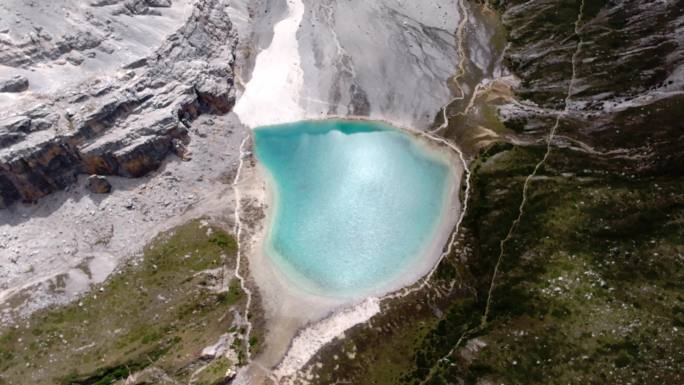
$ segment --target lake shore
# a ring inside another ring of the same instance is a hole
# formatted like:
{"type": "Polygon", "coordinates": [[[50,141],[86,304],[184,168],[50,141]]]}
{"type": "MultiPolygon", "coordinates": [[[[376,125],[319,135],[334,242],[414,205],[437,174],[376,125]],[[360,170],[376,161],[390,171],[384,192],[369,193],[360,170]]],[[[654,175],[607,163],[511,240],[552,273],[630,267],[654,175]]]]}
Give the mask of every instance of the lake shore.
{"type": "Polygon", "coordinates": [[[266,349],[255,359],[259,366],[270,368],[276,367],[275,374],[279,377],[291,375],[312,356],[318,349],[348,328],[366,321],[379,311],[382,298],[413,284],[429,273],[440,260],[444,247],[448,243],[457,221],[461,207],[459,196],[463,168],[459,157],[448,147],[416,134],[413,130],[398,128],[385,123],[395,129],[412,137],[425,152],[444,161],[450,168],[443,207],[431,238],[420,254],[407,263],[406,267],[394,277],[373,290],[358,296],[338,298],[317,294],[303,289],[286,276],[264,251],[265,243],[275,215],[276,200],[274,194],[275,185],[268,170],[256,160],[245,169],[239,187],[251,205],[264,208],[264,217],[249,236],[249,241],[243,244],[249,263],[250,272],[262,298],[266,321],[269,327],[266,333],[266,349]]]}

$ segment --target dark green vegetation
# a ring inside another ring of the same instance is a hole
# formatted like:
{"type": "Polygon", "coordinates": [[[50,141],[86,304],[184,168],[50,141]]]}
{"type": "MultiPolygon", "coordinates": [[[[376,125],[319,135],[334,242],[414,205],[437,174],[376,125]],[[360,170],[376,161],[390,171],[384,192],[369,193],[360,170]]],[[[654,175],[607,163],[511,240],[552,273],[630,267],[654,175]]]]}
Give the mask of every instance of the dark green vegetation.
{"type": "Polygon", "coordinates": [[[541,149],[497,145],[482,154],[474,165],[473,189],[460,248],[443,262],[433,280],[431,289],[388,305],[388,311],[367,325],[352,330],[351,337],[325,349],[320,384],[336,380],[350,380],[356,384],[418,384],[475,383],[486,378],[494,383],[583,384],[587,383],[642,384],[680,383],[683,379],[680,368],[684,365],[684,332],[684,181],[671,177],[635,178],[607,173],[591,166],[593,160],[584,156],[580,173],[573,160],[578,154],[556,149],[531,185],[528,204],[519,226],[507,247],[493,293],[488,323],[481,325],[492,273],[499,254],[499,240],[503,239],[518,212],[523,181],[543,154],[541,149]],[[340,352],[354,352],[353,359],[340,352]]]}
{"type": "MultiPolygon", "coordinates": [[[[635,179],[603,173],[600,169],[587,168],[580,172],[568,160],[578,154],[557,150],[532,185],[526,210],[505,254],[493,295],[490,319],[484,328],[465,338],[486,343],[478,353],[458,352],[440,364],[429,384],[462,377],[468,383],[483,378],[512,383],[677,383],[682,381],[680,368],[684,362],[683,335],[680,330],[682,319],[676,310],[684,304],[683,287],[684,275],[684,180],[668,177],[635,179]]],[[[449,310],[442,323],[422,344],[415,356],[430,364],[417,367],[411,375],[423,379],[438,357],[443,357],[453,339],[446,330],[460,327],[471,310],[481,309],[489,288],[491,273],[499,245],[517,211],[522,182],[537,158],[535,151],[513,148],[476,167],[471,214],[467,218],[466,226],[472,237],[468,269],[474,278],[470,284],[478,295],[471,297],[476,309],[456,307],[449,310]]],[[[470,326],[479,326],[480,320],[469,320],[470,326]]]]}
{"type": "MultiPolygon", "coordinates": [[[[239,342],[239,325],[233,325],[232,309],[243,305],[244,296],[236,279],[225,275],[224,267],[235,263],[236,244],[233,238],[218,228],[196,220],[157,237],[144,251],[142,258],[129,264],[103,284],[75,303],[39,312],[15,327],[0,329],[0,384],[55,384],[102,385],[111,384],[144,370],[137,383],[165,383],[162,378],[187,381],[190,375],[207,363],[197,357],[203,348],[216,342],[221,335],[232,329],[239,342]],[[222,286],[231,279],[228,289],[222,286]]],[[[200,383],[207,385],[215,384],[225,376],[226,370],[238,363],[219,358],[199,373],[200,383]]]]}

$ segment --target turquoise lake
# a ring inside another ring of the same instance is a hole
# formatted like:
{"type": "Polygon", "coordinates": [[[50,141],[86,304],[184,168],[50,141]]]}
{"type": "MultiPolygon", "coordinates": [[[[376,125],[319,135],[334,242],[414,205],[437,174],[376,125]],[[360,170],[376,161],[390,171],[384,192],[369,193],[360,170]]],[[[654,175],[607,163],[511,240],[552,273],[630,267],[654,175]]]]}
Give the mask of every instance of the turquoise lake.
{"type": "Polygon", "coordinates": [[[444,156],[412,137],[385,124],[363,121],[325,120],[302,122],[258,128],[254,132],[256,156],[271,175],[275,207],[265,243],[265,253],[285,275],[305,290],[333,296],[352,296],[379,288],[397,278],[419,260],[433,240],[450,190],[450,181],[453,173],[444,156]]]}

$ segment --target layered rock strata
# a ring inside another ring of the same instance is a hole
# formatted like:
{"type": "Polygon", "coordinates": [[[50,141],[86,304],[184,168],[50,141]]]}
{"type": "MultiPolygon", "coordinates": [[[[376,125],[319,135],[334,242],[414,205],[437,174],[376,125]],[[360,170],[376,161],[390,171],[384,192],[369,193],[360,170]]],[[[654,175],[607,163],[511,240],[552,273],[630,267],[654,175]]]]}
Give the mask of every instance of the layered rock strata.
{"type": "Polygon", "coordinates": [[[191,16],[183,27],[169,37],[152,56],[132,63],[114,76],[94,78],[40,103],[32,103],[21,111],[0,116],[0,208],[17,201],[32,202],[54,191],[65,188],[74,182],[79,174],[118,175],[128,177],[139,177],[157,168],[170,153],[186,157],[184,142],[188,141],[186,133],[193,119],[204,113],[227,113],[235,102],[233,78],[234,52],[237,40],[225,10],[227,5],[225,0],[202,0],[197,2],[191,16]]]}

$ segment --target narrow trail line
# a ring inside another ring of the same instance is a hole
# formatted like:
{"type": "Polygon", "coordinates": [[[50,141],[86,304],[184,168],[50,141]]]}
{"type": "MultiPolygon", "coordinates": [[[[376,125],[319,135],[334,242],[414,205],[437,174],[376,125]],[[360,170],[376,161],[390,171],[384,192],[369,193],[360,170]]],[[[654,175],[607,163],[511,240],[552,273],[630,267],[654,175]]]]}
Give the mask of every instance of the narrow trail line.
{"type": "MultiPolygon", "coordinates": [[[[232,183],[232,187],[234,194],[235,203],[234,216],[235,225],[233,230],[235,235],[237,247],[236,260],[236,266],[234,272],[235,277],[240,281],[241,289],[246,293],[247,297],[245,308],[244,317],[247,327],[244,338],[245,343],[248,363],[251,358],[249,347],[249,338],[252,328],[251,322],[248,321],[249,310],[251,303],[251,292],[247,287],[244,279],[239,272],[240,268],[242,255],[240,241],[242,230],[242,225],[240,217],[240,194],[238,186],[246,152],[244,148],[250,137],[249,132],[241,142],[239,149],[239,162],[236,174],[232,183]]],[[[188,379],[188,385],[193,385],[196,381],[196,377],[212,363],[208,362],[193,372],[188,379]]],[[[224,282],[224,287],[229,287],[228,283],[224,282]]]]}
{"type": "MultiPolygon", "coordinates": [[[[500,252],[492,275],[485,308],[480,324],[473,328],[466,330],[460,337],[452,349],[443,357],[437,363],[444,362],[451,357],[465,339],[474,334],[484,329],[487,325],[493,293],[499,273],[501,264],[506,250],[506,244],[510,241],[524,214],[525,207],[527,203],[529,187],[533,178],[536,176],[539,170],[546,162],[552,150],[552,144],[561,120],[569,112],[569,105],[576,80],[577,60],[583,43],[580,34],[580,25],[582,21],[585,4],[585,0],[581,1],[578,16],[574,24],[574,33],[579,39],[571,60],[572,69],[572,73],[565,100],[564,109],[557,114],[554,124],[551,128],[547,137],[546,150],[544,156],[535,166],[534,170],[526,178],[523,187],[522,198],[521,203],[518,209],[518,215],[512,224],[505,238],[500,241],[500,252]]],[[[437,364],[431,370],[425,380],[421,382],[421,385],[425,384],[431,380],[437,369],[437,364]]]]}
{"type": "MultiPolygon", "coordinates": [[[[474,106],[477,97],[491,90],[493,85],[498,78],[496,75],[492,78],[483,77],[475,86],[464,109],[453,114],[449,118],[447,111],[454,102],[465,100],[466,95],[462,84],[458,81],[467,73],[464,66],[466,55],[464,44],[464,37],[465,25],[470,20],[462,0],[459,3],[461,11],[465,14],[457,32],[457,45],[460,55],[460,59],[458,69],[458,73],[451,78],[454,82],[460,93],[460,94],[452,99],[441,109],[442,115],[442,124],[428,132],[432,134],[435,134],[444,130],[449,127],[449,120],[457,116],[466,116],[474,106]]],[[[506,52],[511,44],[509,42],[501,52],[497,61],[496,68],[502,65],[506,52]]],[[[483,4],[485,12],[491,11],[488,4],[483,4]]]]}
{"type": "Polygon", "coordinates": [[[246,293],[247,298],[245,306],[244,319],[247,326],[244,337],[247,360],[248,363],[251,359],[251,354],[249,344],[249,339],[252,329],[252,325],[249,319],[249,310],[251,305],[252,295],[251,291],[247,286],[244,279],[240,273],[240,269],[242,256],[241,244],[242,224],[240,216],[241,202],[240,192],[238,186],[246,154],[244,147],[250,138],[251,134],[249,132],[242,141],[240,145],[239,156],[239,163],[236,175],[232,184],[235,200],[235,206],[234,217],[235,223],[234,232],[236,237],[237,249],[235,275],[240,282],[241,289],[246,293]]]}
{"type": "Polygon", "coordinates": [[[581,51],[582,43],[579,30],[584,11],[585,1],[581,1],[578,16],[574,24],[574,34],[578,37],[579,41],[573,54],[571,59],[572,73],[566,96],[563,110],[558,113],[556,117],[555,122],[551,129],[547,138],[546,149],[544,156],[536,165],[532,173],[527,176],[523,185],[522,199],[518,211],[518,215],[512,224],[505,238],[500,241],[500,252],[494,270],[491,281],[484,313],[481,322],[483,326],[487,324],[491,304],[492,294],[495,287],[499,271],[505,252],[506,244],[510,241],[524,214],[524,210],[527,203],[529,187],[533,178],[536,176],[539,170],[546,162],[552,150],[552,144],[559,126],[562,118],[566,116],[569,110],[569,105],[576,80],[577,58],[581,51]]]}

